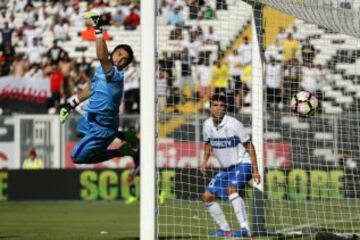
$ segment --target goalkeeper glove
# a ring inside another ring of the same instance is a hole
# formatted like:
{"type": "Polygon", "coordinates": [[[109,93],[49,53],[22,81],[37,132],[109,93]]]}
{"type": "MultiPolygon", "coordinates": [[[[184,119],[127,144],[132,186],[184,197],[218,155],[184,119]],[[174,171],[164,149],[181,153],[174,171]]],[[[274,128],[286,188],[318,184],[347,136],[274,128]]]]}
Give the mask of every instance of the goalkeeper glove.
{"type": "Polygon", "coordinates": [[[90,21],[92,25],[95,29],[95,32],[96,36],[102,35],[102,22],[100,18],[100,14],[98,12],[92,11],[88,11],[90,12],[85,13],[84,17],[85,19],[90,21]]]}
{"type": "Polygon", "coordinates": [[[60,113],[60,121],[61,123],[65,123],[67,120],[70,114],[71,110],[73,110],[80,102],[77,96],[78,95],[73,95],[75,96],[70,97],[67,102],[62,108],[61,106],[60,113]]]}

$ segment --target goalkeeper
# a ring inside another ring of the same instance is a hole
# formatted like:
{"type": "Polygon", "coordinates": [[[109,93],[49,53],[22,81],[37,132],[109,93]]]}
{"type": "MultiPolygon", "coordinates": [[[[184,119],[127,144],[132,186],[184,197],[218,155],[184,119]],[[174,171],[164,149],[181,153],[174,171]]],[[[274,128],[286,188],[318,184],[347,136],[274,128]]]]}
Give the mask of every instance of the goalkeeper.
{"type": "Polygon", "coordinates": [[[80,93],[71,97],[66,105],[60,109],[60,119],[61,123],[66,122],[72,110],[81,102],[89,98],[88,102],[84,108],[84,113],[77,126],[77,131],[82,138],[74,148],[72,152],[72,158],[75,164],[92,164],[102,162],[111,159],[115,157],[128,156],[138,157],[138,140],[136,136],[136,132],[132,130],[125,132],[118,132],[119,120],[119,106],[123,95],[124,75],[123,69],[133,61],[133,50],[129,45],[123,44],[116,46],[109,56],[107,46],[103,38],[100,16],[97,12],[88,12],[85,16],[86,20],[91,22],[95,28],[96,40],[96,53],[101,65],[96,68],[95,72],[90,84],[91,86],[87,85],[80,93]],[[109,150],[107,148],[116,137],[121,139],[125,142],[119,149],[109,150]]]}

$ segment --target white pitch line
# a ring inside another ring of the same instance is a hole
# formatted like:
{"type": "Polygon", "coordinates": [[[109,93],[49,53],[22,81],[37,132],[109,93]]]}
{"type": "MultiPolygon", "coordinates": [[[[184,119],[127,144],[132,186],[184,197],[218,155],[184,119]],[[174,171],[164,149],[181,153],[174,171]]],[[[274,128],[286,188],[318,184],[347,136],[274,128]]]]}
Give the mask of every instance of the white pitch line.
{"type": "Polygon", "coordinates": [[[348,222],[350,221],[359,219],[360,221],[360,215],[358,215],[351,218],[344,220],[339,220],[327,221],[319,223],[311,223],[295,226],[290,228],[286,228],[279,231],[281,231],[285,232],[292,231],[300,229],[307,227],[315,226],[317,225],[328,224],[339,223],[348,222]]]}

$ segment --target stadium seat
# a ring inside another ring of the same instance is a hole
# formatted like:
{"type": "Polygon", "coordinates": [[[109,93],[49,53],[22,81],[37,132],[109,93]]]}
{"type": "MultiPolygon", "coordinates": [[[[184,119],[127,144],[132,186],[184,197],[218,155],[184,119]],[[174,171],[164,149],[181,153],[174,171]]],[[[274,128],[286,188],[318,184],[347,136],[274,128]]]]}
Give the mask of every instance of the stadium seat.
{"type": "Polygon", "coordinates": [[[305,122],[298,122],[300,123],[289,125],[293,128],[298,129],[304,129],[302,130],[306,129],[309,129],[310,127],[309,123],[305,122]]]}
{"type": "Polygon", "coordinates": [[[348,84],[352,85],[352,82],[347,80],[341,80],[343,79],[336,81],[335,82],[335,86],[340,88],[344,88],[348,85],[350,85],[348,84]]]}
{"type": "Polygon", "coordinates": [[[324,108],[324,113],[329,114],[339,114],[343,112],[342,108],[340,107],[332,106],[328,106],[330,107],[324,107],[323,110],[324,108]]]}
{"type": "Polygon", "coordinates": [[[75,59],[80,58],[84,55],[82,52],[78,52],[74,50],[71,50],[68,52],[70,57],[73,58],[77,58],[75,59]]]}
{"type": "Polygon", "coordinates": [[[360,92],[357,92],[355,96],[357,99],[360,99],[360,92]]]}
{"type": "Polygon", "coordinates": [[[332,91],[332,87],[329,85],[324,85],[326,86],[322,86],[320,90],[323,92],[328,92],[332,91]]]}
{"type": "Polygon", "coordinates": [[[316,132],[315,135],[315,139],[318,140],[333,140],[334,138],[333,134],[332,133],[324,132],[316,132]]]}
{"type": "Polygon", "coordinates": [[[354,101],[352,97],[350,96],[340,96],[342,97],[337,97],[335,100],[335,102],[339,104],[343,104],[348,108],[350,104],[354,101]]]}
{"type": "Polygon", "coordinates": [[[250,114],[248,115],[252,114],[252,110],[251,106],[247,106],[249,107],[245,107],[241,108],[241,113],[246,114],[250,114]]]}
{"type": "Polygon", "coordinates": [[[322,101],[322,107],[325,108],[332,107],[332,102],[330,101],[322,101]]]}
{"type": "Polygon", "coordinates": [[[288,124],[297,123],[298,121],[298,117],[294,116],[285,116],[281,118],[281,123],[284,124],[288,124]]]}
{"type": "Polygon", "coordinates": [[[283,139],[282,135],[278,132],[265,132],[264,135],[264,139],[267,140],[276,140],[283,139]]]}
{"type": "Polygon", "coordinates": [[[329,92],[325,92],[325,97],[330,98],[337,98],[342,96],[342,92],[340,91],[327,91],[329,92]]]}
{"type": "Polygon", "coordinates": [[[348,93],[352,94],[357,92],[358,91],[358,87],[360,87],[352,84],[350,84],[348,85],[344,88],[344,92],[347,93],[348,93]]]}
{"type": "Polygon", "coordinates": [[[336,158],[336,157],[332,151],[331,149],[315,149],[313,153],[315,157],[316,156],[319,157],[323,157],[324,160],[330,162],[328,161],[332,162],[335,162],[336,158]]]}

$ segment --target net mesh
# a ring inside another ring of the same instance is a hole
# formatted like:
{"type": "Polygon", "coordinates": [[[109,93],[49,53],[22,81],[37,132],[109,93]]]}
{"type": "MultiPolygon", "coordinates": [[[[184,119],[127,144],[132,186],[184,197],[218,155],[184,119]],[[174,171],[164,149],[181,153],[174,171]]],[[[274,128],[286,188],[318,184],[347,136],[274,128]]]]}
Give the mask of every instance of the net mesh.
{"type": "MultiPolygon", "coordinates": [[[[240,190],[240,196],[244,199],[252,233],[264,235],[258,239],[272,239],[273,235],[282,234],[311,239],[321,230],[343,235],[360,233],[360,203],[359,199],[360,179],[358,170],[360,153],[359,124],[359,92],[360,74],[356,71],[360,54],[357,36],[359,22],[357,9],[360,5],[358,1],[268,1],[262,0],[266,5],[253,11],[252,6],[239,0],[205,1],[194,0],[189,1],[158,1],[157,24],[156,28],[158,57],[157,74],[157,159],[158,193],[157,232],[160,237],[187,239],[211,239],[211,233],[219,228],[201,200],[203,194],[213,176],[219,172],[220,164],[212,154],[207,166],[207,177],[202,176],[199,170],[204,151],[202,131],[204,120],[210,116],[209,98],[215,93],[222,93],[227,96],[228,105],[227,114],[243,122],[247,134],[252,134],[252,81],[253,71],[263,71],[264,111],[261,115],[264,127],[263,142],[263,156],[259,156],[257,160],[263,160],[264,172],[262,179],[264,186],[263,196],[252,187],[252,181],[248,182],[245,189],[240,190]],[[302,91],[310,92],[320,102],[313,116],[300,117],[292,111],[290,104],[293,96],[302,91]],[[252,52],[253,39],[251,21],[253,16],[263,30],[259,42],[263,59],[262,64],[254,64],[252,52]],[[263,204],[258,204],[259,196],[264,198],[263,204]],[[264,226],[258,218],[264,218],[264,226]]],[[[231,202],[227,200],[218,200],[232,230],[241,230],[231,202]]]]}
{"type": "Polygon", "coordinates": [[[347,34],[356,37],[360,37],[359,26],[360,23],[359,14],[360,1],[355,0],[351,1],[343,0],[322,0],[318,1],[304,0],[299,1],[277,0],[260,0],[260,2],[266,4],[298,18],[340,33],[347,34]]]}

